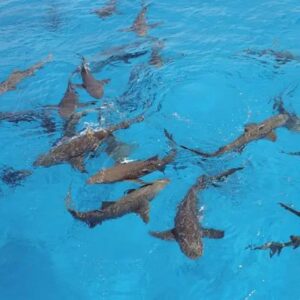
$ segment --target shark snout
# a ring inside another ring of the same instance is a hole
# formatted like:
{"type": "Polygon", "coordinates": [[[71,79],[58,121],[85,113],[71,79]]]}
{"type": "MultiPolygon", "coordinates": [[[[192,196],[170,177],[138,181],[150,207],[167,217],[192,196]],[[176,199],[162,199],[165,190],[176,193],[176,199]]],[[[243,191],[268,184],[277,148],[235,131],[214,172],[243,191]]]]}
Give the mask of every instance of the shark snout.
{"type": "Polygon", "coordinates": [[[101,172],[87,179],[86,183],[89,184],[103,183],[105,182],[105,178],[103,172],[101,172]]]}

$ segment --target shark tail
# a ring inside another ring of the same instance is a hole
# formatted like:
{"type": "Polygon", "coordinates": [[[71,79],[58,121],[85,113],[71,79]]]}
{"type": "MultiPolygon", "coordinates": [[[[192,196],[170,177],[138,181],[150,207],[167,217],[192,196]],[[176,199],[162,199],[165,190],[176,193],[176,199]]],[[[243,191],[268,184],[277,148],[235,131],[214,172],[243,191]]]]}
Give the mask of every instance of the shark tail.
{"type": "Polygon", "coordinates": [[[299,218],[300,216],[300,211],[296,210],[289,206],[283,203],[279,203],[280,206],[292,213],[298,216],[299,218]]]}
{"type": "Polygon", "coordinates": [[[214,176],[202,175],[197,179],[197,181],[194,186],[196,190],[201,190],[206,188],[210,185],[217,187],[218,187],[218,184],[217,183],[224,181],[227,177],[233,174],[238,171],[243,169],[243,167],[239,167],[237,168],[232,168],[225,171],[219,174],[214,176]]]}
{"type": "Polygon", "coordinates": [[[169,141],[171,147],[174,148],[176,146],[180,147],[181,148],[189,151],[195,154],[205,157],[211,157],[215,155],[208,153],[207,153],[197,149],[190,148],[186,146],[178,144],[175,140],[172,134],[166,129],[164,129],[164,134],[169,141]]]}
{"type": "Polygon", "coordinates": [[[284,106],[283,99],[282,101],[282,96],[279,96],[274,99],[273,109],[276,110],[279,114],[283,114],[288,115],[289,119],[288,120],[284,126],[288,129],[293,131],[300,132],[300,119],[295,113],[291,112],[288,111],[284,106]]]}

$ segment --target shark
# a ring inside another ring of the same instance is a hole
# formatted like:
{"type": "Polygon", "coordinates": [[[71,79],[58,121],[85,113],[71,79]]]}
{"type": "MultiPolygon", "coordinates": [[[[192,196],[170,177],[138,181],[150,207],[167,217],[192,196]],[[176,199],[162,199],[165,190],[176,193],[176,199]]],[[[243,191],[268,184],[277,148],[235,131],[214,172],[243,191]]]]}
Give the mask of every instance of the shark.
{"type": "Polygon", "coordinates": [[[69,163],[76,169],[82,172],[85,172],[84,159],[87,155],[96,151],[99,146],[103,141],[107,137],[117,130],[129,128],[132,124],[144,121],[144,115],[137,116],[138,117],[120,122],[119,124],[113,125],[105,129],[98,128],[98,129],[87,128],[87,129],[72,137],[63,139],[51,149],[48,153],[40,155],[33,164],[35,166],[40,166],[49,167],[53,165],[64,163],[69,163]]]}
{"type": "Polygon", "coordinates": [[[82,79],[83,83],[80,85],[76,85],[80,87],[82,87],[87,91],[89,95],[96,99],[99,99],[103,97],[104,93],[104,86],[110,82],[110,79],[97,80],[91,72],[88,66],[88,64],[85,58],[83,56],[82,59],[82,63],[80,68],[80,72],[82,79]]]}
{"type": "Polygon", "coordinates": [[[177,152],[173,142],[172,136],[165,130],[165,134],[171,142],[172,148],[167,155],[160,159],[158,155],[152,157],[145,160],[138,160],[122,163],[117,164],[110,168],[102,170],[90,177],[87,181],[88,184],[111,183],[127,180],[131,180],[135,181],[144,176],[158,170],[163,172],[166,166],[174,160],[176,156],[177,152]]]}
{"type": "MultiPolygon", "coordinates": [[[[255,246],[251,245],[247,247],[251,249],[252,250],[270,250],[269,254],[271,258],[275,255],[280,255],[283,249],[287,247],[292,247],[295,249],[299,247],[300,245],[300,236],[292,235],[290,235],[290,240],[286,242],[268,242],[260,246],[255,246]]],[[[281,207],[299,217],[300,217],[300,211],[297,210],[283,203],[278,203],[281,207]]]]}
{"type": "Polygon", "coordinates": [[[106,18],[112,15],[116,12],[117,6],[116,8],[117,1],[115,0],[109,0],[104,6],[98,9],[94,10],[94,13],[100,18],[106,18]]]}
{"type": "Polygon", "coordinates": [[[11,73],[8,78],[0,83],[0,95],[6,92],[10,91],[15,90],[18,84],[25,79],[35,74],[37,70],[43,68],[45,64],[46,64],[52,60],[52,56],[50,53],[47,58],[43,60],[38,62],[29,68],[24,70],[17,70],[11,73]]]}
{"type": "Polygon", "coordinates": [[[171,180],[164,178],[166,179],[160,179],[130,191],[123,197],[116,201],[103,201],[100,209],[84,212],[80,212],[73,209],[71,204],[72,200],[70,190],[66,198],[66,203],[67,209],[72,216],[76,219],[81,221],[87,224],[91,228],[108,220],[119,218],[125,215],[133,213],[138,214],[146,224],[149,222],[149,214],[150,210],[149,203],[171,180]]]}
{"type": "Polygon", "coordinates": [[[181,148],[188,150],[196,154],[206,158],[214,157],[218,157],[233,151],[238,152],[242,152],[246,145],[254,141],[262,139],[266,139],[274,142],[278,139],[275,131],[277,128],[284,127],[290,130],[300,131],[300,129],[299,118],[294,115],[284,111],[265,120],[259,123],[249,123],[244,126],[244,132],[237,138],[233,141],[226,145],[221,147],[215,151],[210,153],[205,152],[201,150],[197,149],[190,148],[184,145],[180,145],[181,148]]]}
{"type": "Polygon", "coordinates": [[[67,87],[67,88],[63,97],[58,105],[58,111],[60,116],[65,120],[69,119],[76,110],[77,108],[81,108],[86,107],[89,105],[94,105],[97,103],[94,101],[90,101],[86,103],[80,103],[79,101],[78,94],[76,90],[76,85],[74,84],[69,80],[67,87]]]}
{"type": "Polygon", "coordinates": [[[149,29],[154,28],[160,25],[162,23],[160,22],[159,22],[151,24],[147,24],[146,16],[148,9],[149,5],[143,5],[141,10],[136,17],[131,27],[128,28],[121,31],[134,31],[138,36],[143,37],[147,35],[149,29]]]}
{"type": "Polygon", "coordinates": [[[88,184],[111,183],[127,180],[136,180],[139,178],[158,170],[163,172],[166,166],[166,165],[173,161],[176,155],[176,150],[171,150],[165,157],[161,158],[157,155],[152,157],[145,160],[139,160],[121,163],[117,164],[110,168],[99,171],[98,173],[90,177],[87,181],[88,184]]]}
{"type": "Polygon", "coordinates": [[[202,239],[205,238],[220,239],[224,237],[224,231],[211,228],[204,228],[199,222],[199,215],[198,217],[199,208],[197,204],[197,196],[198,192],[205,189],[210,185],[214,185],[218,182],[222,181],[229,176],[242,169],[243,168],[232,168],[218,175],[212,176],[203,175],[197,178],[196,182],[188,191],[178,207],[174,222],[175,224],[173,228],[165,231],[150,231],[150,235],[163,240],[172,241],[176,241],[179,245],[182,252],[190,259],[196,259],[203,255],[203,244],[202,239]]]}

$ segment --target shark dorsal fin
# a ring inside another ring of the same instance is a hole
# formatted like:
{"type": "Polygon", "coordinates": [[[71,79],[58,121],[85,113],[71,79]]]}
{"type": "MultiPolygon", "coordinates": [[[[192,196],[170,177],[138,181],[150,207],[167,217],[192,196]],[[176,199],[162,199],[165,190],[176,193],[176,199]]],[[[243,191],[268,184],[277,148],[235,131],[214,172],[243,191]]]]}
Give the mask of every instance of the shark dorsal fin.
{"type": "Polygon", "coordinates": [[[147,200],[143,200],[141,204],[136,211],[137,214],[140,215],[140,216],[145,223],[148,223],[149,221],[149,212],[150,208],[149,207],[149,202],[147,200]]]}
{"type": "Polygon", "coordinates": [[[83,156],[79,156],[75,157],[69,160],[69,163],[76,169],[77,169],[82,172],[86,172],[84,162],[83,156]]]}
{"type": "Polygon", "coordinates": [[[150,161],[157,160],[160,158],[158,157],[160,156],[156,155],[154,156],[153,156],[147,159],[147,161],[150,161]]]}
{"type": "Polygon", "coordinates": [[[271,131],[268,135],[267,134],[265,138],[271,141],[275,142],[277,140],[277,136],[275,132],[273,131],[271,131]]]}
{"type": "Polygon", "coordinates": [[[218,230],[210,228],[202,228],[201,232],[202,237],[207,238],[216,239],[220,239],[224,237],[224,231],[220,230],[218,230]]]}
{"type": "Polygon", "coordinates": [[[247,132],[252,129],[256,127],[258,125],[255,123],[249,123],[244,126],[244,131],[247,132]]]}
{"type": "Polygon", "coordinates": [[[101,208],[102,210],[114,204],[116,202],[112,201],[102,201],[101,208]]]}
{"type": "Polygon", "coordinates": [[[149,232],[151,236],[164,240],[170,240],[168,241],[176,240],[175,229],[174,227],[173,229],[165,231],[158,232],[154,232],[154,231],[149,232]]]}
{"type": "Polygon", "coordinates": [[[135,189],[129,189],[125,191],[124,194],[127,195],[137,190],[135,189]]]}

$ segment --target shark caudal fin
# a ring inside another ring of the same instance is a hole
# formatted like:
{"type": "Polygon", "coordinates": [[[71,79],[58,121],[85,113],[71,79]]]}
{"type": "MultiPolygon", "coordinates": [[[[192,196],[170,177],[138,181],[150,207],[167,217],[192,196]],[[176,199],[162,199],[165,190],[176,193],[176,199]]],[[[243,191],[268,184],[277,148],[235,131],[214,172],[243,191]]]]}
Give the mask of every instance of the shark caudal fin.
{"type": "Polygon", "coordinates": [[[169,141],[170,147],[174,149],[175,147],[176,146],[181,148],[185,150],[187,150],[193,153],[201,156],[204,157],[209,158],[207,157],[212,157],[215,155],[208,153],[204,152],[200,150],[191,148],[188,147],[177,143],[174,138],[172,134],[168,131],[165,128],[164,130],[164,134],[169,141]]]}
{"type": "Polygon", "coordinates": [[[170,230],[158,232],[154,231],[150,231],[149,234],[154,237],[164,240],[172,241],[176,240],[175,233],[175,229],[172,229],[170,230]]]}
{"type": "Polygon", "coordinates": [[[274,98],[274,100],[273,109],[277,111],[278,113],[288,115],[289,117],[288,121],[286,123],[285,127],[290,130],[293,131],[300,132],[300,118],[294,113],[288,111],[284,106],[284,104],[281,96],[274,98]]]}
{"type": "Polygon", "coordinates": [[[292,235],[291,234],[290,239],[293,244],[294,249],[298,248],[300,245],[300,236],[296,236],[292,235]]]}
{"type": "Polygon", "coordinates": [[[72,194],[71,189],[72,191],[72,185],[70,184],[67,194],[65,198],[65,205],[67,209],[67,210],[71,212],[73,210],[72,205],[73,207],[72,202],[72,194]]]}
{"type": "Polygon", "coordinates": [[[203,238],[220,239],[224,237],[224,231],[210,228],[202,228],[201,233],[203,238]]]}
{"type": "Polygon", "coordinates": [[[298,216],[299,218],[300,216],[300,211],[296,210],[289,206],[283,203],[279,203],[280,206],[294,214],[298,216]]]}

